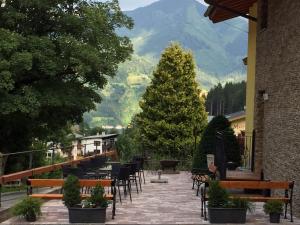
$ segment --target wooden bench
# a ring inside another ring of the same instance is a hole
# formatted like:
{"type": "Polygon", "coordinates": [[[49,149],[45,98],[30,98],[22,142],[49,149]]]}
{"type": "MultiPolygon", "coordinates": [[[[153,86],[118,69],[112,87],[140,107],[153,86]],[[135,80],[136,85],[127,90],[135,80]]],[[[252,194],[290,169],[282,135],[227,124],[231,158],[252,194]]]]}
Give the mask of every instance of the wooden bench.
{"type": "MultiPolygon", "coordinates": [[[[270,190],[270,196],[265,195],[261,194],[238,194],[230,192],[230,198],[238,197],[244,199],[254,202],[265,202],[269,200],[278,200],[284,202],[285,206],[284,218],[287,218],[287,205],[289,205],[290,209],[291,222],[293,222],[293,217],[292,202],[293,194],[294,182],[282,181],[219,181],[219,184],[222,188],[230,190],[240,190],[238,189],[246,190],[244,189],[251,190],[261,190],[262,192],[265,190],[270,190]],[[276,193],[272,195],[271,191],[274,191],[283,190],[283,194],[276,193]]],[[[208,200],[207,191],[208,184],[207,182],[204,188],[201,193],[201,215],[203,218],[203,209],[204,211],[204,216],[205,220],[207,219],[206,214],[206,201],[208,200]]]]}
{"type": "MultiPolygon", "coordinates": [[[[51,200],[56,199],[62,199],[63,197],[63,193],[62,195],[63,189],[62,189],[65,180],[61,179],[28,179],[27,182],[28,187],[27,192],[27,194],[31,197],[35,198],[39,198],[51,200]],[[32,192],[33,188],[38,188],[41,187],[60,187],[61,193],[34,193],[32,192]]],[[[116,208],[116,194],[115,181],[110,179],[93,180],[91,179],[80,179],[79,181],[81,189],[83,190],[84,188],[89,189],[96,186],[96,185],[100,185],[103,187],[110,187],[112,192],[105,194],[105,198],[108,200],[112,200],[113,203],[112,208],[112,219],[114,219],[116,208]]],[[[86,198],[90,197],[90,194],[82,193],[80,198],[86,198]]]]}

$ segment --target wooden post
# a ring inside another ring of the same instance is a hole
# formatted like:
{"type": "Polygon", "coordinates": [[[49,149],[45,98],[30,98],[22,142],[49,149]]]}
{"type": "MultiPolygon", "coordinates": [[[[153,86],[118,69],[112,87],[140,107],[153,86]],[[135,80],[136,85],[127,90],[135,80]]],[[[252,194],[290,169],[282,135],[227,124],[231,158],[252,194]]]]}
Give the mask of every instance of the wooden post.
{"type": "MultiPolygon", "coordinates": [[[[4,164],[3,159],[3,155],[0,151],[0,175],[1,177],[4,173],[4,172],[3,169],[4,171],[3,162],[4,164]]],[[[0,188],[0,208],[1,206],[1,200],[2,186],[2,181],[1,179],[0,188]]]]}
{"type": "Polygon", "coordinates": [[[54,147],[50,150],[52,150],[51,161],[52,166],[54,163],[54,153],[55,155],[54,147]]]}
{"type": "Polygon", "coordinates": [[[32,169],[33,157],[33,152],[30,152],[29,155],[29,169],[32,169]]]}
{"type": "Polygon", "coordinates": [[[2,205],[1,206],[2,195],[1,197],[2,193],[2,184],[0,184],[0,209],[2,205]]]}
{"type": "Polygon", "coordinates": [[[3,168],[4,160],[3,162],[4,158],[4,157],[2,153],[0,151],[0,175],[1,177],[4,173],[3,169],[4,171],[4,166],[3,168]]]}

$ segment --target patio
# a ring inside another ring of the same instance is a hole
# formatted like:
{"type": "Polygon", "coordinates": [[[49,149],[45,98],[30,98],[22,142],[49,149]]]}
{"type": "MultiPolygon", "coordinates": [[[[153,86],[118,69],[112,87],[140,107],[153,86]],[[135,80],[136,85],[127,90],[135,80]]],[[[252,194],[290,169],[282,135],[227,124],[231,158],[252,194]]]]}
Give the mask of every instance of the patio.
{"type": "MultiPolygon", "coordinates": [[[[150,178],[157,178],[157,175],[145,171],[146,179],[146,184],[142,186],[143,190],[142,193],[137,194],[135,189],[133,186],[132,195],[132,203],[122,195],[122,204],[120,204],[118,196],[117,197],[117,205],[116,216],[114,220],[111,219],[111,210],[107,209],[107,224],[209,224],[209,222],[203,220],[200,215],[200,198],[195,195],[195,190],[191,190],[192,184],[191,175],[187,172],[182,172],[178,174],[167,175],[163,174],[161,178],[167,178],[170,182],[166,184],[150,183],[150,178]]],[[[63,204],[61,200],[52,200],[43,204],[42,211],[43,215],[33,224],[68,224],[68,213],[67,209],[63,204]]],[[[268,224],[268,216],[263,213],[261,204],[255,203],[255,212],[247,214],[247,224],[252,225],[268,224]]],[[[4,222],[4,224],[25,224],[25,221],[17,218],[12,218],[4,222]]],[[[295,218],[294,223],[289,222],[288,220],[281,219],[281,224],[300,224],[300,220],[295,218]]]]}

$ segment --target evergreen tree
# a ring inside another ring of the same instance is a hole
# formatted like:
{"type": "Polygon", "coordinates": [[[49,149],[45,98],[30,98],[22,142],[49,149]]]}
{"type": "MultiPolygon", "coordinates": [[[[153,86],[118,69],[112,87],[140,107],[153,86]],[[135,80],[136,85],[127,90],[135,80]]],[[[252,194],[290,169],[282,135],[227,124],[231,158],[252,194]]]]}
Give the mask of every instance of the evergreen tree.
{"type": "Polygon", "coordinates": [[[194,156],[193,163],[193,168],[207,168],[206,159],[207,154],[215,154],[216,148],[216,141],[218,132],[223,134],[224,147],[226,155],[227,162],[234,162],[238,167],[241,162],[241,155],[238,142],[236,138],[228,120],[223,116],[215,116],[210,122],[205,129],[202,136],[200,143],[194,156]]]}
{"type": "Polygon", "coordinates": [[[183,50],[179,44],[171,44],[163,53],[156,69],[153,74],[153,78],[144,95],[140,104],[142,111],[137,117],[137,121],[140,131],[141,138],[143,146],[147,152],[151,152],[162,157],[167,157],[178,158],[191,156],[193,148],[195,130],[200,130],[205,126],[207,118],[204,105],[204,101],[200,95],[200,91],[195,79],[195,64],[191,53],[183,50]]]}

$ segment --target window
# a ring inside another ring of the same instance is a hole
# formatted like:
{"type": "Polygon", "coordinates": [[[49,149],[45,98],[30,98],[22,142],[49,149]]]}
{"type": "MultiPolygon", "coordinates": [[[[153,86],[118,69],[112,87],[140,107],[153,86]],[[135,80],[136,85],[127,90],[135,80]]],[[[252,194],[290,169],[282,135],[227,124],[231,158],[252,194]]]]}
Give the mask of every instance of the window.
{"type": "Polygon", "coordinates": [[[100,144],[100,141],[94,141],[94,146],[100,146],[101,142],[100,144]]]}

